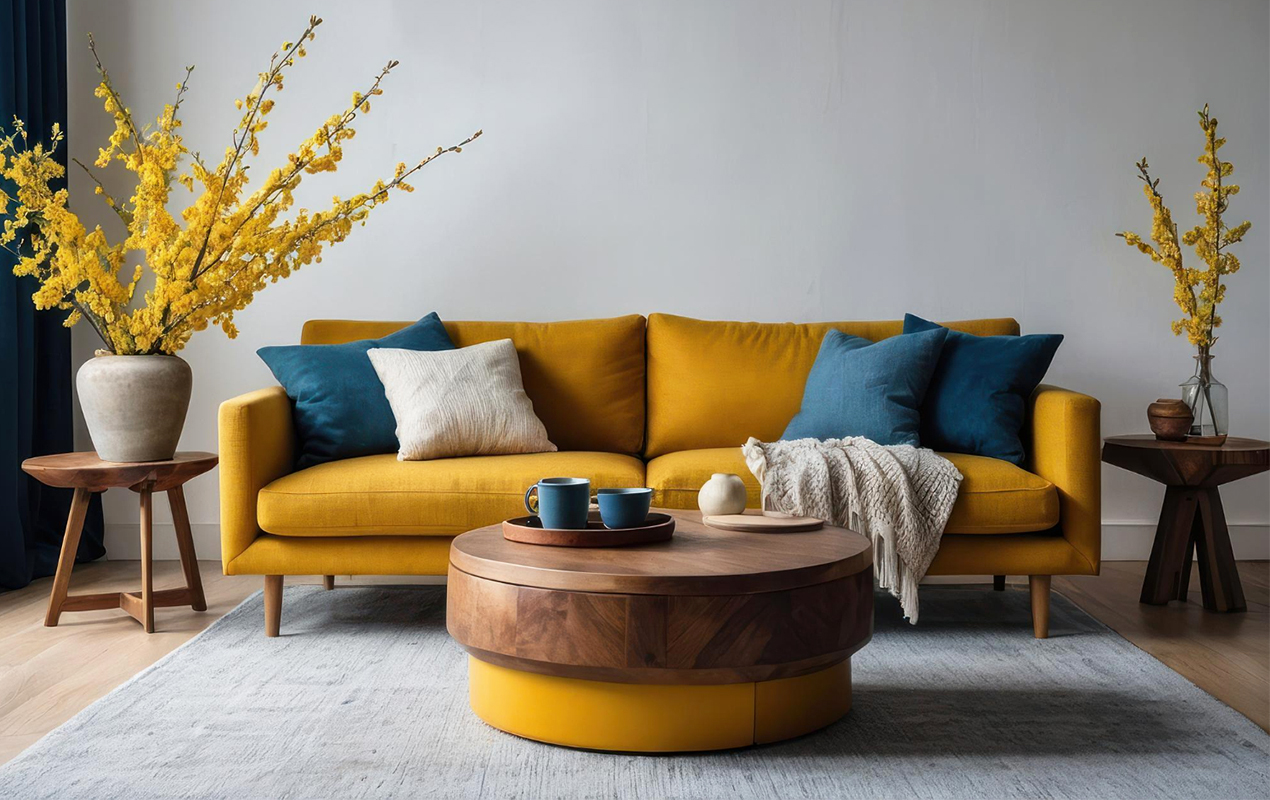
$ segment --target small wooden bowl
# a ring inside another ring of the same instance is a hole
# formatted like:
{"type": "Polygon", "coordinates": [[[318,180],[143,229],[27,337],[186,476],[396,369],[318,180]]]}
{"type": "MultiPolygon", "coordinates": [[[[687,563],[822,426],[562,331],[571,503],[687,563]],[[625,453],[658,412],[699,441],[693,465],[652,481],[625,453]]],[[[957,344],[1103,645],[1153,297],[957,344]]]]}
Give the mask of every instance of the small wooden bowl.
{"type": "Polygon", "coordinates": [[[1186,441],[1193,422],[1193,415],[1190,409],[1181,399],[1160,399],[1148,406],[1147,414],[1150,427],[1157,439],[1167,441],[1186,441]]]}
{"type": "Polygon", "coordinates": [[[675,528],[674,518],[667,514],[654,512],[649,514],[643,526],[631,528],[607,529],[599,519],[590,519],[587,529],[544,529],[539,518],[535,516],[520,517],[507,520],[502,523],[503,537],[508,540],[527,544],[566,547],[608,547],[623,546],[670,540],[675,528]]]}

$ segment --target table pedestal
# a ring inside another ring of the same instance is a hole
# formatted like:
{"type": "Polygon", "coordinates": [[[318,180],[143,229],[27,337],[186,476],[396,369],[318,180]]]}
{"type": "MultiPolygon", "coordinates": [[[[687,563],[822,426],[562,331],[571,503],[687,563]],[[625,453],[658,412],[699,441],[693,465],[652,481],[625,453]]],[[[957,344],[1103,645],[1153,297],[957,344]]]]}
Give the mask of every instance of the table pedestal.
{"type": "Polygon", "coordinates": [[[616,752],[686,752],[736,748],[779,741],[813,732],[842,718],[851,708],[851,671],[849,658],[827,668],[802,676],[764,681],[718,684],[657,684],[619,683],[539,674],[501,666],[469,656],[469,691],[472,710],[486,723],[505,732],[556,745],[616,752]]]}
{"type": "Polygon", "coordinates": [[[1186,601],[1193,560],[1198,561],[1204,607],[1209,610],[1223,612],[1247,610],[1218,488],[1168,486],[1140,598],[1143,603],[1160,605],[1175,600],[1186,601]]]}

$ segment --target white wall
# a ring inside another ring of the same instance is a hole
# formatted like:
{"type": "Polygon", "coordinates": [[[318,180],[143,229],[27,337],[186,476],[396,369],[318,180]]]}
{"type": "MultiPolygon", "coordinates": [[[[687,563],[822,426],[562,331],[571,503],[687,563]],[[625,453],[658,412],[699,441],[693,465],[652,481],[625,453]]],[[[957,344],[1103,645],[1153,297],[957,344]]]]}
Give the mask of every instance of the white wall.
{"type": "MultiPolygon", "coordinates": [[[[445,318],[546,320],[663,311],[710,318],[801,320],[896,318],[909,310],[935,319],[1014,315],[1027,331],[1067,335],[1047,380],[1100,397],[1106,433],[1145,431],[1144,406],[1190,375],[1192,349],[1167,331],[1174,310],[1169,275],[1112,236],[1119,229],[1149,230],[1149,209],[1135,181],[1134,162],[1146,153],[1183,228],[1194,223],[1191,196],[1203,175],[1195,110],[1210,102],[1230,143],[1224,151],[1243,187],[1231,213],[1256,225],[1239,252],[1246,271],[1231,278],[1215,372],[1229,385],[1235,434],[1270,438],[1268,358],[1270,285],[1270,22],[1266,0],[981,0],[977,2],[390,2],[72,2],[70,6],[70,151],[90,162],[110,127],[91,91],[96,79],[83,39],[92,30],[119,89],[138,116],[157,115],[187,63],[197,64],[183,113],[188,144],[216,160],[237,117],[232,101],[247,91],[275,46],[299,34],[310,12],[326,17],[318,39],[287,81],[257,163],[267,170],[392,57],[402,62],[351,146],[340,174],[311,179],[302,197],[314,205],[364,187],[393,168],[482,127],[487,135],[469,149],[427,167],[415,194],[399,196],[323,261],[264,293],[238,318],[242,336],[230,342],[217,329],[199,334],[182,354],[194,367],[195,389],[182,448],[216,450],[216,406],[226,398],[273,382],[255,348],[296,341],[303,320],[316,317],[413,319],[436,308],[445,318]]],[[[1143,478],[1104,468],[1106,554],[1143,556],[1163,491],[1143,478]]],[[[1262,475],[1223,492],[1242,555],[1266,557],[1270,480],[1262,475]]],[[[215,553],[218,485],[214,474],[187,487],[203,555],[215,553]]],[[[135,498],[118,492],[105,501],[115,557],[135,554],[135,498]]],[[[76,209],[115,232],[86,179],[74,174],[76,209]]],[[[95,347],[87,328],[75,332],[81,359],[95,347]]]]}

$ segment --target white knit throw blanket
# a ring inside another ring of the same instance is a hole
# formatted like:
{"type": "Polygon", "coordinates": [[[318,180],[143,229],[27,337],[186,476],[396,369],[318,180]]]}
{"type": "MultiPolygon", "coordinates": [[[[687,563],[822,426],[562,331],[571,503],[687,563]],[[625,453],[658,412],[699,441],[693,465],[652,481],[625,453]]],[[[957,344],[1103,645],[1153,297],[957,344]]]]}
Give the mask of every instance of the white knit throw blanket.
{"type": "Polygon", "coordinates": [[[805,439],[765,443],[751,437],[742,449],[747,465],[762,485],[763,509],[790,514],[814,517],[860,532],[871,539],[874,551],[874,566],[879,586],[899,599],[904,615],[914,625],[918,618],[918,585],[938,551],[941,537],[955,501],[962,476],[951,462],[930,450],[906,446],[884,446],[860,437],[828,440],[805,439]]]}

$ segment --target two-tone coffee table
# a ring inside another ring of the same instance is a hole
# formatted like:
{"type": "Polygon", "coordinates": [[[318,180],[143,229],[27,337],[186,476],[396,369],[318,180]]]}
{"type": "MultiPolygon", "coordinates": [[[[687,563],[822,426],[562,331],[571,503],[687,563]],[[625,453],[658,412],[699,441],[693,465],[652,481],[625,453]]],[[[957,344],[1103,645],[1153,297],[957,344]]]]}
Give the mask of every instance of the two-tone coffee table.
{"type": "Polygon", "coordinates": [[[505,541],[498,524],[464,534],[453,540],[448,577],[447,623],[450,634],[468,650],[470,702],[475,714],[492,726],[520,736],[561,745],[601,750],[657,752],[723,749],[777,741],[811,732],[841,718],[851,708],[851,655],[871,639],[873,628],[872,547],[865,537],[843,528],[777,534],[724,531],[703,526],[699,512],[670,511],[678,525],[671,541],[630,547],[591,549],[537,546],[505,541]]]}

